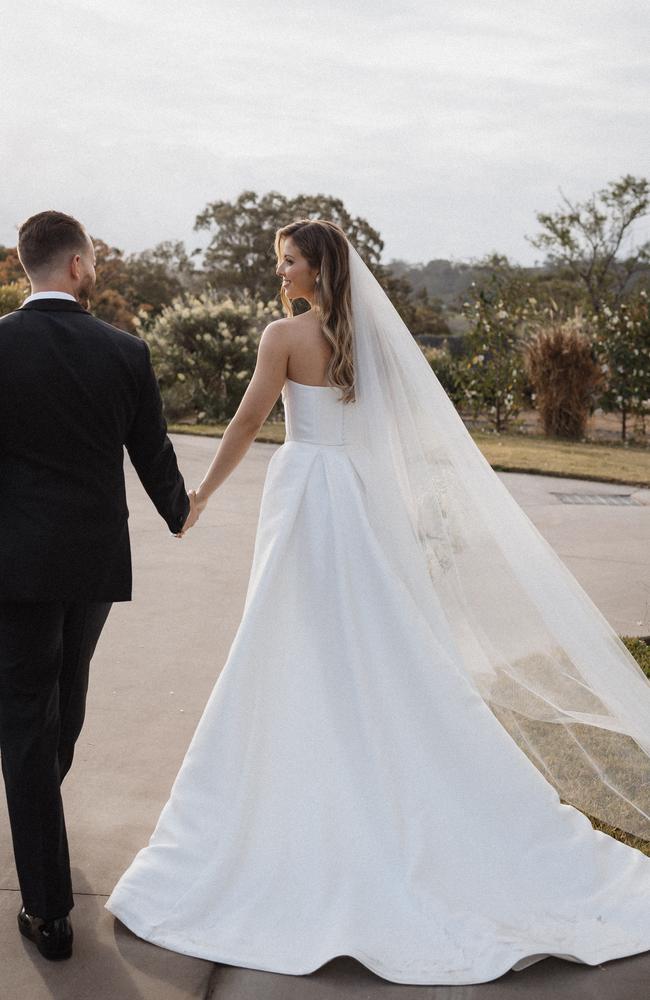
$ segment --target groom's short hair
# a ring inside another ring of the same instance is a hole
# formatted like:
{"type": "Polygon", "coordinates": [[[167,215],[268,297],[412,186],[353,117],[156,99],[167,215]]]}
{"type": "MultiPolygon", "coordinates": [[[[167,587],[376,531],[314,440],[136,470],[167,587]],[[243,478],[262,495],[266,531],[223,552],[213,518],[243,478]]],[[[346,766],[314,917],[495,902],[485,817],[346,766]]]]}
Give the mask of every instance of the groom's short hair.
{"type": "Polygon", "coordinates": [[[33,215],[20,225],[18,236],[18,256],[27,274],[36,273],[53,264],[65,252],[74,254],[83,252],[87,247],[88,236],[82,224],[70,215],[52,210],[48,210],[33,215]]]}

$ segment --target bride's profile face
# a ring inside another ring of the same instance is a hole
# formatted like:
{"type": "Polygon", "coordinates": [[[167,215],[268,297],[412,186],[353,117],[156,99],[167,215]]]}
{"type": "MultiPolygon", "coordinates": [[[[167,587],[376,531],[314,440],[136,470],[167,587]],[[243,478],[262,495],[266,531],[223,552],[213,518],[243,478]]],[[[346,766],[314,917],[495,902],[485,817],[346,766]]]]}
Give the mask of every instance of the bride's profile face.
{"type": "Polygon", "coordinates": [[[282,257],[276,268],[276,274],[282,278],[282,288],[290,300],[302,298],[312,302],[315,286],[315,279],[319,269],[311,266],[291,237],[289,236],[282,241],[281,250],[282,257]]]}

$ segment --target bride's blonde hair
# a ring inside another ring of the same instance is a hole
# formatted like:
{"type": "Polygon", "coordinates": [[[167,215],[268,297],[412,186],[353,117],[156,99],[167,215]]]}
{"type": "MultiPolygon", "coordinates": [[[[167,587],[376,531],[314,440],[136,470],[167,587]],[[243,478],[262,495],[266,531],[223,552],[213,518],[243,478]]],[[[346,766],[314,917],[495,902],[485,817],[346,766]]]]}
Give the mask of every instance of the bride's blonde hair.
{"type": "MultiPolygon", "coordinates": [[[[290,236],[310,265],[320,271],[314,305],[318,310],[324,335],[333,348],[326,375],[328,383],[342,389],[342,402],[351,402],[355,399],[352,330],[352,314],[348,242],[342,229],[334,223],[326,220],[301,219],[278,229],[275,236],[275,251],[279,263],[282,258],[282,242],[290,236]]],[[[285,313],[289,316],[293,316],[293,305],[283,288],[280,294],[285,313]]]]}

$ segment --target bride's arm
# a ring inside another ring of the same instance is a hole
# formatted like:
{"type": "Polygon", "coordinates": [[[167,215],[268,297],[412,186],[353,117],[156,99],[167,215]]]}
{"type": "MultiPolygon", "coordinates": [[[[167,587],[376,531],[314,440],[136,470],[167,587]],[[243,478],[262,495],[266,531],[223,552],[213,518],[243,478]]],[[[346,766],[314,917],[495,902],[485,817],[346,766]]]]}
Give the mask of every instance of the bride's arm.
{"type": "Polygon", "coordinates": [[[286,320],[280,319],[269,324],[261,336],[254,374],[235,414],[227,426],[213,460],[196,493],[196,499],[199,513],[204,509],[211,494],[221,485],[237,466],[246,453],[279,397],[287,375],[288,349],[288,325],[286,320]]]}

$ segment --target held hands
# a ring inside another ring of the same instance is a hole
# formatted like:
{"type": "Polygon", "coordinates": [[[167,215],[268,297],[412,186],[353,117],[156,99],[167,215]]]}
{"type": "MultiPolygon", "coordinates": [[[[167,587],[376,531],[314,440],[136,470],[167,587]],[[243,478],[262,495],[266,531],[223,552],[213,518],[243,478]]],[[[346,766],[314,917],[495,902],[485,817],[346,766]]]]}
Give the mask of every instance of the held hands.
{"type": "Polygon", "coordinates": [[[183,538],[187,531],[194,526],[205,509],[208,501],[207,497],[203,496],[199,497],[196,490],[190,490],[188,494],[190,502],[190,509],[187,517],[180,532],[176,534],[176,538],[183,538]]]}

